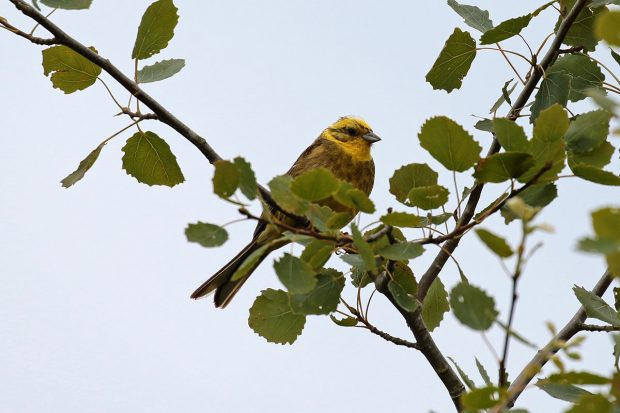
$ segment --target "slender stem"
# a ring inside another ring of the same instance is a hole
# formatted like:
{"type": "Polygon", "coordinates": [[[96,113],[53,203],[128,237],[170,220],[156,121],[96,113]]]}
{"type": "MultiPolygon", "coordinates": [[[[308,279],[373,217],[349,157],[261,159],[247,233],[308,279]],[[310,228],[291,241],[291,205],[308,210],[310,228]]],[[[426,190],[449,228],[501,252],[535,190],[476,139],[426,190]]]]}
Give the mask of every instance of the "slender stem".
{"type": "Polygon", "coordinates": [[[15,34],[28,40],[33,43],[40,45],[50,45],[59,44],[59,41],[55,38],[47,39],[34,36],[19,29],[9,23],[4,17],[0,16],[0,27],[15,34]]]}
{"type": "Polygon", "coordinates": [[[525,81],[521,76],[517,70],[508,57],[505,50],[501,47],[500,43],[496,43],[496,45],[498,49],[508,64],[519,80],[522,84],[525,84],[525,81]]]}
{"type": "Polygon", "coordinates": [[[98,80],[102,83],[104,87],[107,91],[111,98],[119,109],[122,111],[125,109],[117,100],[113,94],[111,90],[108,86],[104,80],[99,77],[97,77],[97,81],[98,80]]]}
{"type": "Polygon", "coordinates": [[[507,387],[507,373],[506,368],[512,327],[518,294],[517,292],[518,282],[522,273],[523,267],[525,246],[527,237],[527,224],[525,221],[521,221],[521,226],[522,234],[520,243],[518,247],[517,257],[514,272],[512,276],[512,288],[511,301],[504,340],[504,345],[501,359],[499,365],[499,372],[498,387],[507,387]]]}
{"type": "Polygon", "coordinates": [[[602,326],[598,325],[584,324],[582,323],[579,327],[580,331],[597,332],[615,332],[620,331],[620,325],[612,325],[602,326]]]}
{"type": "Polygon", "coordinates": [[[507,53],[515,55],[521,58],[526,61],[526,62],[532,66],[534,65],[532,61],[522,54],[520,53],[509,50],[505,50],[501,48],[487,47],[479,47],[475,49],[478,50],[488,50],[499,51],[503,53],[501,54],[507,53]]]}

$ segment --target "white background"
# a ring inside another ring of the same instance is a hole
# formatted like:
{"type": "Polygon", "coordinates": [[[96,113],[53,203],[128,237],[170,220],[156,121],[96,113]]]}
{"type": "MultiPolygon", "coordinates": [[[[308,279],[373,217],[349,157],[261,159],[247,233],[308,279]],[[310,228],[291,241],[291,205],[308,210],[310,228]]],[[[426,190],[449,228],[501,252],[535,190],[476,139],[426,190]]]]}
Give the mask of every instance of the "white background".
{"type": "MultiPolygon", "coordinates": [[[[280,288],[269,262],[264,263],[225,311],[214,309],[210,299],[194,302],[188,295],[248,241],[253,223],[228,226],[231,240],[223,248],[207,250],[184,240],[185,224],[199,220],[221,224],[239,218],[234,208],[212,195],[212,168],[193,146],[166,126],[151,122],[144,126],[168,140],[188,181],[172,189],[143,186],[121,170],[121,149],[129,132],[109,143],[86,178],[67,191],[58,184],[99,142],[130,122],[114,115],[118,111],[100,84],[66,97],[42,75],[40,48],[2,30],[0,76],[0,281],[0,410],[10,412],[169,412],[173,411],[278,412],[454,411],[446,392],[419,352],[394,346],[360,329],[336,327],[327,317],[310,317],[301,338],[292,346],[270,345],[247,327],[248,309],[261,288],[280,288]]],[[[201,135],[226,159],[241,155],[251,162],[261,183],[284,171],[323,128],[344,114],[362,115],[384,140],[373,147],[378,171],[373,195],[379,213],[361,220],[367,225],[390,205],[402,210],[389,193],[387,181],[397,167],[410,162],[427,162],[441,173],[440,183],[451,188],[451,178],[418,144],[417,135],[424,120],[434,115],[448,115],[471,131],[486,151],[492,136],[472,129],[477,115],[486,117],[504,82],[514,76],[499,53],[481,50],[462,89],[449,94],[433,90],[423,79],[455,25],[465,29],[461,19],[443,2],[294,0],[177,2],[181,19],[169,48],[149,62],[171,57],[188,59],[186,68],[175,77],[144,88],[201,135]]],[[[575,283],[591,288],[604,270],[603,259],[575,251],[576,239],[591,233],[589,213],[597,207],[618,202],[620,191],[570,178],[559,181],[560,199],[545,210],[538,220],[555,226],[556,234],[536,234],[530,245],[543,240],[545,246],[534,256],[522,281],[514,328],[541,346],[549,339],[545,321],[563,325],[579,306],[570,289],[575,283]]],[[[140,18],[149,1],[95,0],[90,12],[55,12],[52,20],[130,74],[130,55],[140,18]]],[[[510,283],[496,260],[472,235],[465,238],[455,254],[472,282],[493,294],[505,321],[510,283]]],[[[484,362],[495,381],[497,366],[479,334],[462,326],[449,314],[433,336],[445,354],[452,357],[480,384],[473,356],[484,362]]],[[[599,332],[586,340],[583,368],[608,374],[613,364],[611,339],[599,332]]],[[[380,297],[374,297],[370,318],[381,328],[404,338],[412,339],[399,314],[380,297]]],[[[478,2],[480,7],[489,9],[495,23],[529,12],[540,5],[534,1],[478,2]]],[[[536,412],[560,411],[566,406],[533,387],[517,403],[536,412]]],[[[536,47],[552,28],[557,15],[549,8],[523,33],[536,47]]],[[[508,364],[513,377],[535,351],[514,343],[508,364]]],[[[33,26],[4,1],[0,14],[27,31],[33,26]]],[[[501,218],[484,225],[517,242],[516,224],[504,228],[501,218]]],[[[441,278],[449,288],[459,280],[454,264],[448,262],[441,278]]],[[[418,276],[437,250],[429,246],[426,255],[411,265],[418,276]]],[[[503,335],[496,327],[487,335],[499,351],[503,335]]],[[[505,186],[488,187],[484,200],[491,201],[505,186]]],[[[460,186],[472,183],[469,172],[458,176],[460,186]]],[[[514,40],[505,44],[525,53],[524,43],[514,40]]],[[[123,102],[128,96],[104,75],[123,102]]],[[[609,52],[598,47],[606,62],[609,52]]]]}

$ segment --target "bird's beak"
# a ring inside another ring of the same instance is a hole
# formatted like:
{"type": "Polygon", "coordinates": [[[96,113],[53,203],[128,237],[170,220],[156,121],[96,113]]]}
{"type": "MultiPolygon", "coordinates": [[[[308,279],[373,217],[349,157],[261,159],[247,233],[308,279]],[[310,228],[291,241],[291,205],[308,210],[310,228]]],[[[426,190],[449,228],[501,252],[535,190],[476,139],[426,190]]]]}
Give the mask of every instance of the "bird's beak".
{"type": "Polygon", "coordinates": [[[372,132],[370,132],[362,136],[363,139],[371,144],[379,141],[382,139],[379,136],[372,132]]]}

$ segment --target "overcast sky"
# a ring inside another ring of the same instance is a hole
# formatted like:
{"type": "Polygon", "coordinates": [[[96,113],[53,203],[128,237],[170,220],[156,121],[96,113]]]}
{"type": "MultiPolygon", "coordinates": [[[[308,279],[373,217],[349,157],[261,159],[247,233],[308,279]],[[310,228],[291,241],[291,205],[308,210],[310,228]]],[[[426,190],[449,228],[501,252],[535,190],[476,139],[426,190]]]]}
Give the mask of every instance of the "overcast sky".
{"type": "MultiPolygon", "coordinates": [[[[367,412],[372,411],[449,412],[454,410],[446,392],[420,353],[389,344],[363,330],[336,327],[327,317],[309,317],[303,334],[293,346],[271,345],[247,326],[248,309],[262,288],[280,288],[269,261],[262,265],[227,309],[215,310],[210,300],[190,301],[189,294],[249,241],[252,223],[229,225],[230,241],[219,249],[207,250],[184,240],[185,225],[199,220],[221,224],[239,218],[235,209],[211,194],[212,168],[194,147],[168,127],[152,122],[144,126],[168,140],[188,181],[172,189],[143,186],[121,170],[121,149],[130,132],[111,141],[85,179],[67,191],[58,184],[99,142],[130,122],[114,115],[118,111],[101,85],[65,97],[42,74],[40,48],[1,30],[0,145],[0,259],[2,287],[0,291],[0,403],[6,412],[169,412],[173,411],[238,412],[367,412]]],[[[515,77],[498,53],[481,51],[463,88],[450,94],[433,90],[423,79],[455,25],[464,28],[460,18],[443,2],[344,0],[197,1],[176,0],[181,19],[170,47],[154,59],[185,58],[188,64],[178,76],[144,88],[206,139],[225,159],[241,155],[251,162],[261,183],[287,170],[296,157],[326,126],[344,114],[362,115],[384,140],[373,147],[377,169],[374,196],[379,212],[397,204],[388,191],[388,179],[399,165],[426,161],[441,173],[440,183],[451,188],[451,178],[418,144],[417,135],[424,120],[434,115],[448,115],[471,131],[487,151],[491,136],[473,129],[474,115],[486,116],[506,80],[515,77]]],[[[548,340],[545,321],[563,325],[579,306],[570,289],[575,284],[591,288],[604,270],[603,259],[575,251],[576,239],[591,233],[589,212],[620,199],[620,190],[585,183],[573,178],[559,181],[560,198],[538,217],[556,228],[555,234],[537,234],[529,245],[544,242],[524,274],[515,322],[515,329],[540,346],[548,340]]],[[[53,20],[129,74],[132,67],[130,56],[139,20],[149,1],[95,0],[90,12],[55,12],[53,20]]],[[[472,282],[493,294],[505,321],[510,284],[496,260],[473,236],[467,236],[455,254],[472,282]]],[[[480,384],[473,357],[478,357],[496,379],[496,365],[480,334],[459,325],[450,313],[433,335],[445,355],[452,357],[480,384]]],[[[609,336],[600,334],[587,337],[582,368],[609,374],[613,363],[609,336]]],[[[370,317],[377,326],[405,339],[412,339],[400,315],[381,297],[375,297],[370,317]]],[[[490,10],[494,23],[532,11],[539,2],[514,1],[476,3],[490,10]]],[[[560,411],[566,406],[532,387],[517,403],[538,412],[560,411]]],[[[548,33],[556,18],[549,8],[523,34],[537,46],[548,33]]],[[[510,354],[509,371],[514,374],[535,352],[517,343],[510,354]]],[[[32,26],[4,1],[0,14],[28,32],[32,26]]],[[[500,218],[484,225],[516,242],[516,225],[504,227],[500,218]]],[[[449,288],[458,282],[458,271],[448,262],[441,279],[449,288]]],[[[425,256],[411,265],[419,276],[436,251],[430,246],[425,256]]],[[[494,328],[487,335],[498,350],[504,335],[494,328]]],[[[504,186],[490,186],[483,200],[490,201],[504,186]]],[[[515,40],[505,44],[524,53],[524,44],[515,40]]],[[[124,102],[128,96],[110,80],[113,90],[124,102]]],[[[467,172],[458,176],[460,186],[472,183],[467,172]]],[[[611,168],[620,171],[617,158],[611,168]]],[[[362,224],[374,219],[364,215],[362,224]]]]}

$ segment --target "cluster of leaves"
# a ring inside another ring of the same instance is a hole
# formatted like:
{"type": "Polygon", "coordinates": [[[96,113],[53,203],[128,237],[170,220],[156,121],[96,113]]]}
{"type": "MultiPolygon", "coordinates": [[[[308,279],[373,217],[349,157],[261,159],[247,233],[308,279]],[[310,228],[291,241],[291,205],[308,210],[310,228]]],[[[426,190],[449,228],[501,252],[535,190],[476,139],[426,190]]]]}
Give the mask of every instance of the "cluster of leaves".
{"type": "MultiPolygon", "coordinates": [[[[136,62],[136,70],[134,77],[137,83],[146,83],[159,81],[170,77],[179,72],[185,65],[184,59],[168,59],[156,62],[138,69],[138,62],[149,58],[165,49],[173,37],[178,18],[177,9],[171,0],[157,0],[148,7],[141,19],[131,56],[136,62]]],[[[123,169],[140,182],[149,185],[163,185],[171,187],[183,182],[184,177],[174,155],[165,141],[152,131],[142,131],[139,127],[137,132],[130,137],[123,149],[123,169]]],[[[42,51],[44,75],[49,76],[53,86],[67,94],[86,89],[100,80],[101,68],[67,46],[57,44],[42,51]]],[[[105,145],[119,133],[116,133],[99,144],[79,165],[77,169],[60,182],[68,188],[83,178],[96,161],[105,145]]],[[[43,5],[60,9],[75,10],[90,8],[92,0],[40,0],[43,5]]],[[[38,8],[38,2],[33,3],[38,8]]],[[[96,53],[97,49],[90,47],[96,53]]]]}

